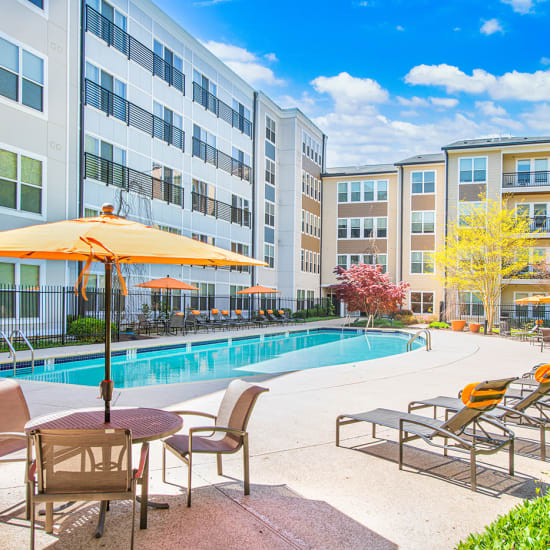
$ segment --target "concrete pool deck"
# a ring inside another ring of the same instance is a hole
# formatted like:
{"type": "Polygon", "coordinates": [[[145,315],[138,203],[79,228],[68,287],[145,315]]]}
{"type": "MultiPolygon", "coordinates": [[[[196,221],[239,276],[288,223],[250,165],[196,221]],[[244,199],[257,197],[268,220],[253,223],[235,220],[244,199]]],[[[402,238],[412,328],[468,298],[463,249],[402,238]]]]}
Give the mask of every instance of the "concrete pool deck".
{"type": "MultiPolygon", "coordinates": [[[[242,495],[242,454],[224,457],[224,477],[217,476],[214,457],[196,455],[193,468],[194,488],[193,508],[185,507],[184,488],[161,483],[160,443],[152,443],[150,495],[171,502],[171,509],[150,511],[147,531],[136,530],[136,548],[212,548],[330,548],[437,549],[452,548],[472,531],[478,531],[523,499],[535,496],[537,486],[546,486],[548,465],[538,459],[537,432],[517,428],[516,476],[507,476],[507,452],[478,458],[478,493],[469,489],[469,463],[466,455],[455,453],[445,458],[437,450],[416,442],[405,448],[405,470],[398,471],[396,432],[379,428],[375,441],[370,436],[370,426],[359,424],[343,427],[341,449],[334,445],[335,416],[382,407],[405,410],[410,400],[455,394],[470,381],[520,375],[549,356],[527,343],[480,335],[433,331],[433,351],[418,350],[411,353],[349,365],[320,368],[258,378],[270,391],[260,397],[249,426],[251,453],[251,495],[242,495]]],[[[114,503],[108,515],[103,539],[92,538],[99,507],[94,503],[80,503],[54,518],[58,529],[50,536],[39,530],[37,548],[125,548],[129,542],[130,503],[114,503]]],[[[203,410],[215,413],[227,380],[121,390],[115,404],[203,410]]],[[[28,547],[28,522],[24,521],[24,494],[22,464],[0,464],[0,549],[28,547]]],[[[32,416],[71,407],[98,406],[96,388],[22,381],[32,416]]],[[[169,481],[185,486],[186,468],[174,458],[169,459],[169,481]]]]}

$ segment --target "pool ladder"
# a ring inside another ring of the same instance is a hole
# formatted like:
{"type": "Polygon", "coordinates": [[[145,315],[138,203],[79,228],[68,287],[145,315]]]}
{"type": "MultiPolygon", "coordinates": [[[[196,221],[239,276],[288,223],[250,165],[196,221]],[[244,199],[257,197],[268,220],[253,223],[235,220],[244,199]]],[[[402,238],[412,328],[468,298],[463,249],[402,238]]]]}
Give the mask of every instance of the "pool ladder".
{"type": "Polygon", "coordinates": [[[31,373],[35,372],[34,371],[34,366],[35,360],[34,349],[25,335],[20,329],[14,329],[8,338],[5,332],[0,331],[0,336],[7,344],[9,351],[9,358],[13,357],[13,376],[16,377],[16,365],[17,367],[16,351],[13,344],[14,337],[18,336],[22,338],[31,352],[31,373]]]}
{"type": "Polygon", "coordinates": [[[431,334],[429,330],[425,329],[420,329],[411,337],[407,343],[407,347],[406,352],[412,351],[412,345],[413,343],[420,335],[425,334],[426,338],[425,337],[426,347],[426,351],[430,351],[432,349],[431,340],[431,334]]]}

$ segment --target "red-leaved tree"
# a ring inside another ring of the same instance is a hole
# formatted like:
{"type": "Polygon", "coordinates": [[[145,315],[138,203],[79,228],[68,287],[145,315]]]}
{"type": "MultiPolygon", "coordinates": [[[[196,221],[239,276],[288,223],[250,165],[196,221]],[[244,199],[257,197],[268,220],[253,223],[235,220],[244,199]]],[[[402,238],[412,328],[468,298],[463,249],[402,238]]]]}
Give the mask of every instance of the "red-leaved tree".
{"type": "Polygon", "coordinates": [[[348,311],[358,311],[375,317],[381,314],[387,314],[399,310],[405,298],[406,292],[410,285],[404,281],[396,284],[391,281],[388,275],[383,273],[380,265],[357,264],[345,269],[338,266],[335,270],[339,284],[332,288],[338,298],[347,304],[348,311]]]}

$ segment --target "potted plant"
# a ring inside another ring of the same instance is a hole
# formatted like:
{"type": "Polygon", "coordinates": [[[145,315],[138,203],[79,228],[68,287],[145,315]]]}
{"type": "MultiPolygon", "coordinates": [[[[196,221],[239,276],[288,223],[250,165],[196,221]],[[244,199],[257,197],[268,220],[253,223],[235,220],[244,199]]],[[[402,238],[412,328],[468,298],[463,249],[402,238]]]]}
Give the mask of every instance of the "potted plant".
{"type": "Polygon", "coordinates": [[[464,320],[452,320],[451,322],[451,326],[453,331],[462,331],[464,328],[466,324],[466,321],[464,320]]]}
{"type": "Polygon", "coordinates": [[[480,328],[481,328],[481,324],[477,323],[471,323],[470,322],[469,327],[470,332],[474,332],[475,333],[479,332],[480,328]]]}

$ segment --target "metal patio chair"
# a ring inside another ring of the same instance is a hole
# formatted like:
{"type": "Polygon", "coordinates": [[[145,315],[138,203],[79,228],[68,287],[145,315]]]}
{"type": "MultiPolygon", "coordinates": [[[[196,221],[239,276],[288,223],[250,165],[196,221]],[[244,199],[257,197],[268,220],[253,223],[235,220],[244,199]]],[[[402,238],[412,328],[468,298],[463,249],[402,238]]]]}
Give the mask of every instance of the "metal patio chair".
{"type": "Polygon", "coordinates": [[[189,429],[188,435],[178,434],[172,436],[163,441],[162,479],[166,484],[166,449],[188,465],[187,505],[191,507],[192,467],[192,456],[196,453],[203,453],[216,454],[218,475],[223,475],[222,464],[222,454],[234,454],[242,448],[243,452],[244,484],[244,494],[248,495],[250,491],[249,470],[249,454],[247,426],[254,406],[259,395],[269,389],[239,380],[234,380],[229,384],[220,405],[217,415],[194,411],[170,411],[180,415],[201,416],[215,420],[213,426],[194,427],[189,429]],[[205,433],[208,435],[196,435],[205,433]]]}
{"type": "Polygon", "coordinates": [[[470,466],[471,488],[474,492],[477,488],[476,475],[476,456],[480,454],[493,454],[505,446],[509,446],[509,474],[514,475],[514,433],[497,420],[485,414],[496,407],[501,401],[508,386],[517,378],[510,378],[471,384],[465,387],[461,395],[463,406],[457,412],[445,421],[404,412],[381,408],[358,414],[342,414],[336,418],[336,446],[340,444],[340,426],[358,422],[367,422],[372,424],[372,435],[376,438],[376,425],[399,430],[399,470],[403,469],[403,447],[406,442],[420,439],[432,446],[442,448],[445,457],[450,449],[470,453],[470,466]],[[487,432],[485,424],[497,429],[504,435],[500,436],[487,432]],[[442,444],[435,442],[438,438],[443,440],[442,444]]]}

